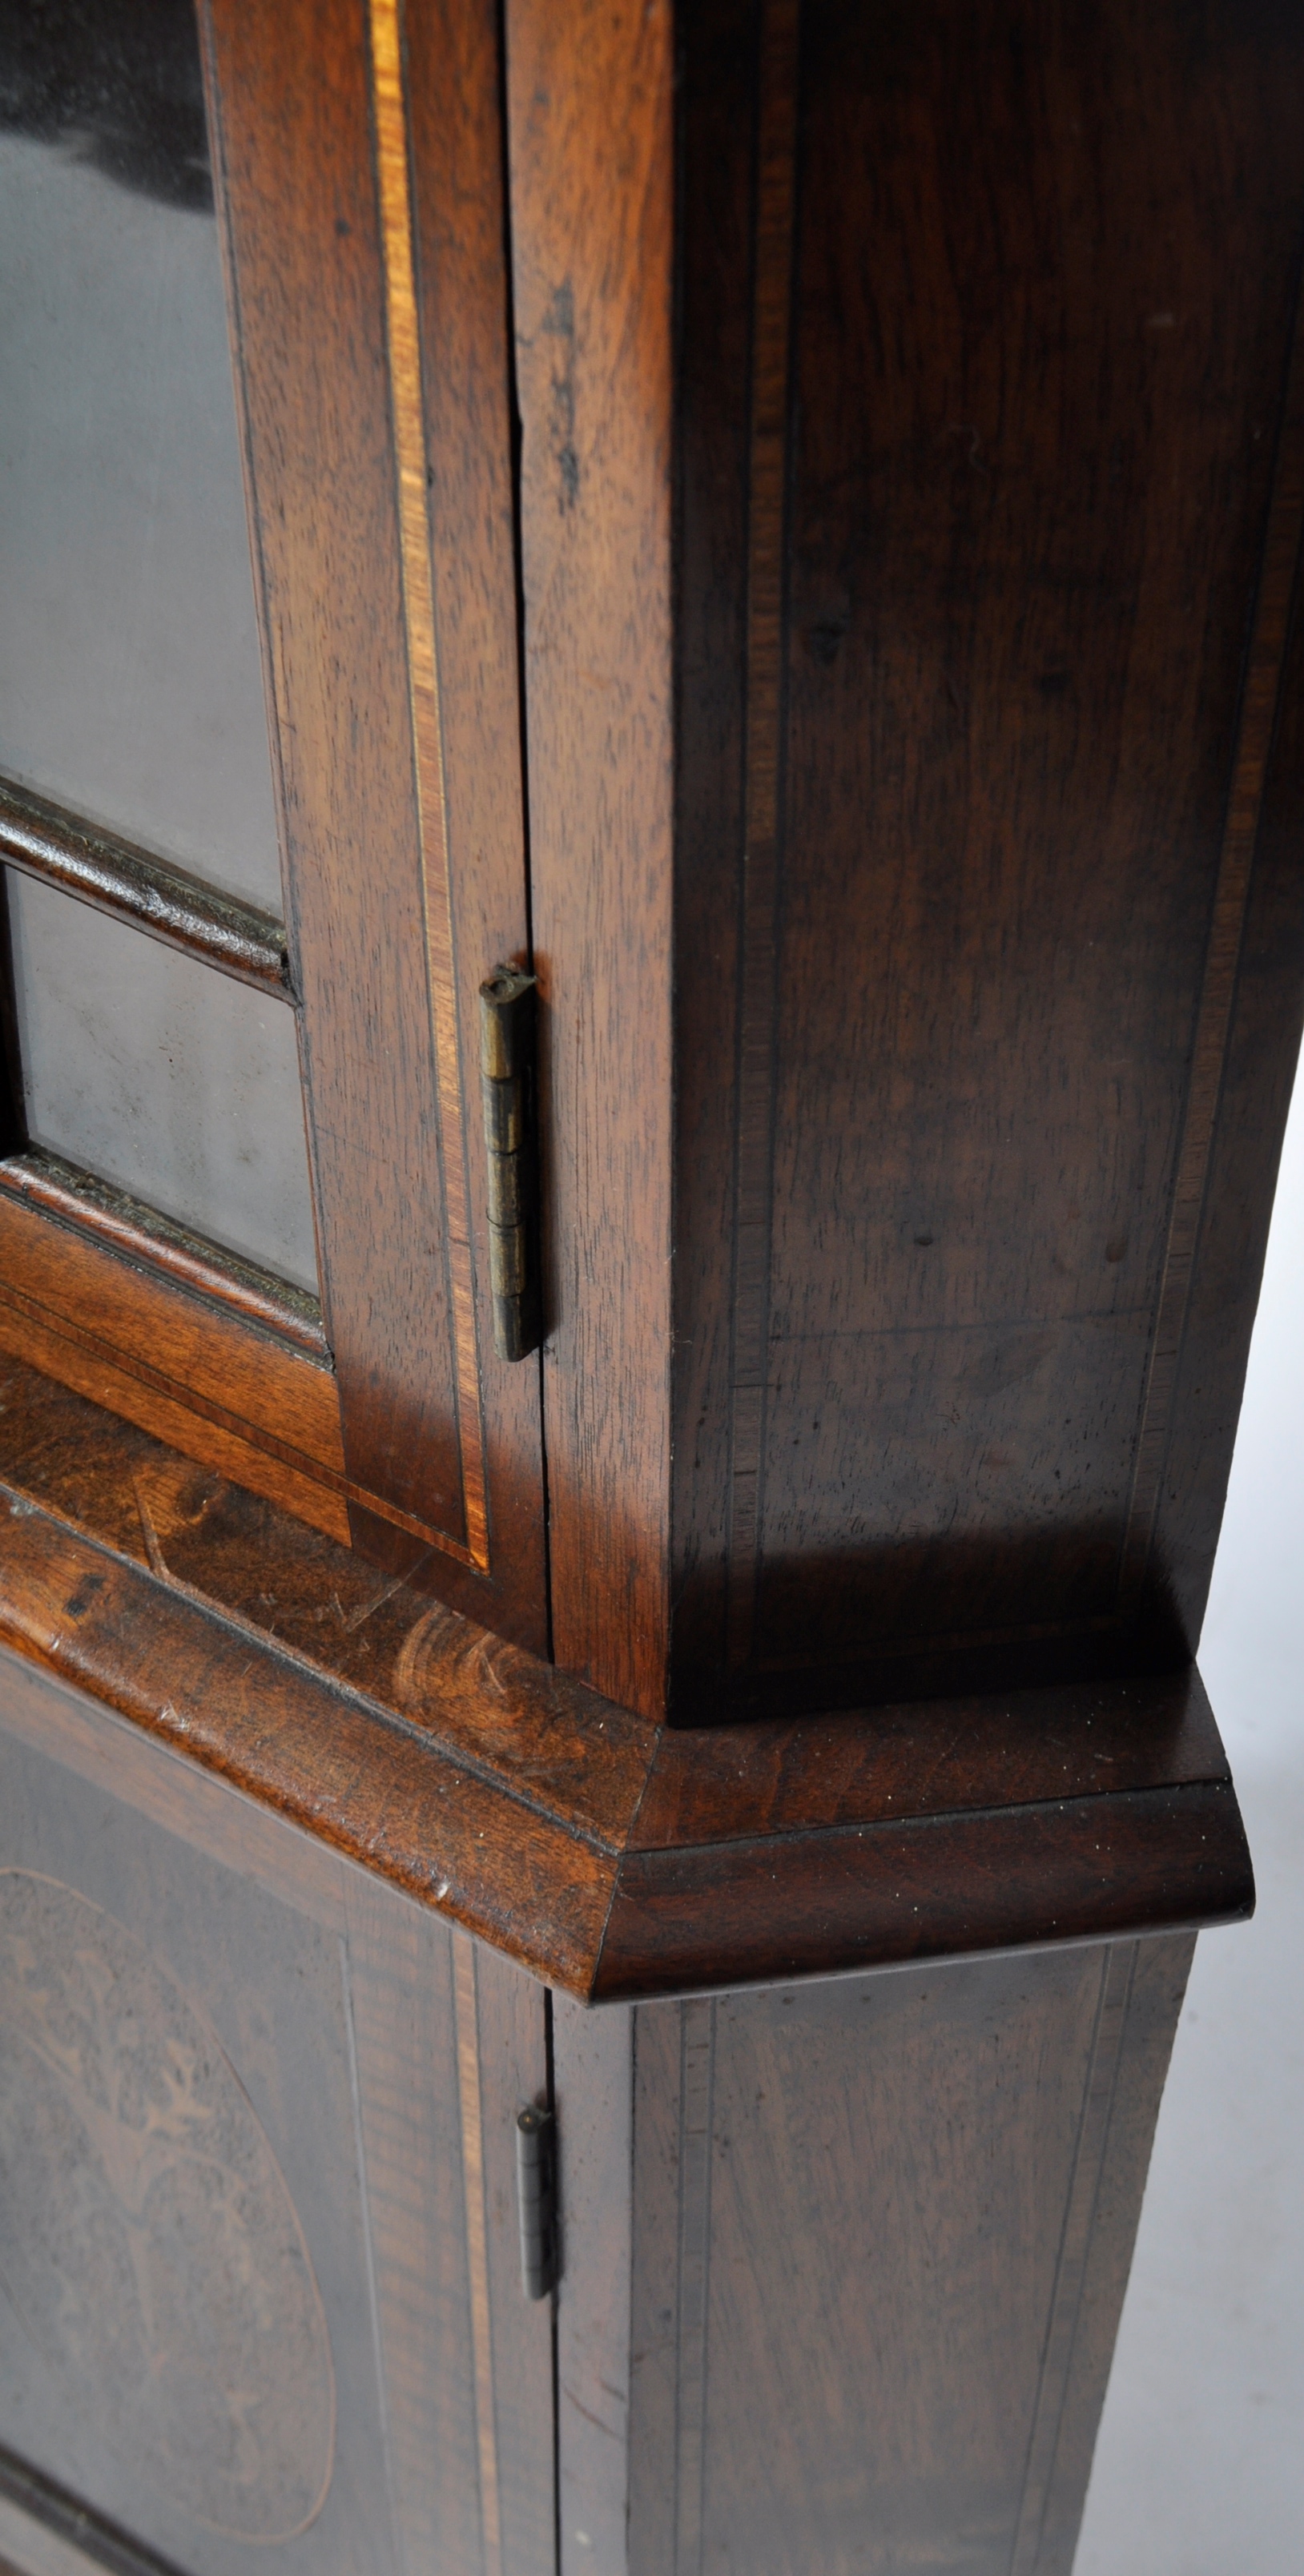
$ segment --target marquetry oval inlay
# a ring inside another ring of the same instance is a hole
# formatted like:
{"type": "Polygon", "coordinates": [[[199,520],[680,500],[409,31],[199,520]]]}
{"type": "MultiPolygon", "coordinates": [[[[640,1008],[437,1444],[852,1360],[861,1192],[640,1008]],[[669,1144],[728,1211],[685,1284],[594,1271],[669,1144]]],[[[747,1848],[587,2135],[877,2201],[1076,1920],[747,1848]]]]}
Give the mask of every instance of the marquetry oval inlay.
{"type": "Polygon", "coordinates": [[[334,2440],[334,2381],[325,2319],[298,2217],[267,2137],[212,2028],[163,1967],[121,1923],[58,1881],[17,1870],[0,1871],[0,2277],[31,2336],[62,2384],[76,2417],[157,2490],[213,2528],[259,2542],[287,2538],[313,2520],[329,2484],[334,2440]]]}

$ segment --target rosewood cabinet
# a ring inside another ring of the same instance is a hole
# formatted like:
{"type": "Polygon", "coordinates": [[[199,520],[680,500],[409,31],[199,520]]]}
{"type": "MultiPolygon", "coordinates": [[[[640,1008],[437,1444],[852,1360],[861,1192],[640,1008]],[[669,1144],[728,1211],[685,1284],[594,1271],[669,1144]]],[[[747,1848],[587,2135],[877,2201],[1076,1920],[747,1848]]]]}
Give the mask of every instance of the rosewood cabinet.
{"type": "Polygon", "coordinates": [[[0,2031],[0,2545],[29,2576],[116,2569],[677,2576],[1068,2571],[1191,1936],[1253,1903],[1236,1795],[1195,1666],[1304,1002],[1300,828],[1304,35],[1278,8],[805,0],[613,0],[54,0],[1,22],[0,173],[14,216],[13,626],[0,658],[0,859],[9,880],[0,1209],[0,1935],[7,1959],[0,2031]],[[513,2127],[527,2107],[553,2113],[559,2230],[542,2301],[520,2287],[513,2127]]]}

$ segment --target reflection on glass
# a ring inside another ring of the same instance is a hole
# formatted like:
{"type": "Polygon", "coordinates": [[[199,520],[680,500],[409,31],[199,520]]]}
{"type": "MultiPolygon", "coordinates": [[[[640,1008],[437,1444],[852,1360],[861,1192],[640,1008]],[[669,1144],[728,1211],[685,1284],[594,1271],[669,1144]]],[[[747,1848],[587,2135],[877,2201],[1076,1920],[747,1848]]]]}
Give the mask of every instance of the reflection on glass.
{"type": "Polygon", "coordinates": [[[294,1018],[288,1007],[35,880],[9,875],[16,1006],[27,1130],[31,1141],[95,1172],[215,1241],[315,1293],[318,1285],[294,1018]]]}
{"type": "Polygon", "coordinates": [[[0,771],[279,914],[281,906],[269,759],[217,237],[208,172],[192,0],[46,0],[46,6],[0,8],[0,771]]]}

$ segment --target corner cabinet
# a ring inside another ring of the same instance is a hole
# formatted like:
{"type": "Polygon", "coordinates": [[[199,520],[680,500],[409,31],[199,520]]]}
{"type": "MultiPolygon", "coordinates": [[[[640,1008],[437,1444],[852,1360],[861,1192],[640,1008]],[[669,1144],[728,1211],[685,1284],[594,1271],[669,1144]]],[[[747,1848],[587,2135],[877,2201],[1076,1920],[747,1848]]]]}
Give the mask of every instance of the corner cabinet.
{"type": "Polygon", "coordinates": [[[0,2554],[25,2576],[725,2576],[1068,2575],[1192,1937],[1254,1902],[1234,1786],[1195,1666],[1304,1005],[1298,564],[1304,519],[1304,36],[1276,9],[863,8],[841,0],[578,2],[64,0],[0,36],[0,171],[14,358],[0,456],[9,631],[0,635],[0,857],[7,883],[0,1217],[0,2554]]]}

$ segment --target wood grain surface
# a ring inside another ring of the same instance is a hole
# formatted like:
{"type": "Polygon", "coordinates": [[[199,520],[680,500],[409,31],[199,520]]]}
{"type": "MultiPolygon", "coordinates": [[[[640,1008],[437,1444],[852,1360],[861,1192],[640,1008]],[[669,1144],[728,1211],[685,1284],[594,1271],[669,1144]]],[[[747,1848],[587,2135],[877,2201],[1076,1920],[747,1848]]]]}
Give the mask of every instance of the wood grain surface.
{"type": "Polygon", "coordinates": [[[1244,1919],[1253,1909],[1253,1878],[1231,1786],[1196,1785],[932,1817],[897,1826],[851,1826],[794,1837],[790,1843],[761,1840],[625,1856],[593,1986],[596,2001],[816,1975],[837,1960],[845,1967],[1012,1948],[1244,1919]]]}
{"type": "Polygon", "coordinates": [[[1108,2132],[1096,2170],[1096,2195],[1087,2230],[1072,2244],[1066,2228],[1038,2391],[1037,2451],[1030,2451],[1023,2496],[1019,2540],[1025,2554],[1020,2576],[1071,2576],[1088,2479],[1133,2253],[1160,2105],[1195,1945],[1187,1937],[1137,1944],[1131,1971],[1108,2115],[1108,2132]]]}
{"type": "Polygon", "coordinates": [[[1302,518],[1296,340],[1304,49],[1285,19],[1218,7],[1195,42],[1183,8],[1046,18],[1017,0],[882,19],[835,0],[711,0],[682,42],[676,641],[676,1346],[671,1717],[678,1722],[1178,1664],[1192,1651],[1208,1577],[1300,1010],[1301,902],[1265,827],[1284,798],[1300,674],[1286,655],[1302,518]]]}
{"type": "Polygon", "coordinates": [[[5,1640],[255,1797],[263,1796],[326,1843],[547,1975],[582,1983],[605,1918],[611,1872],[600,1849],[511,1788],[505,1798],[489,1764],[460,1752],[441,1757],[420,1726],[399,1726],[286,1659],[261,1661],[250,1637],[179,1593],[167,1625],[166,1658],[151,1655],[161,1595],[157,1581],[68,1539],[56,1546],[36,1519],[23,1519],[6,1534],[5,1640]],[[27,1576],[20,1610],[11,1588],[27,1576]]]}
{"type": "Polygon", "coordinates": [[[348,1536],[337,1389],[330,1367],[236,1310],[126,1257],[126,1247],[91,1230],[54,1220],[43,1205],[31,1206],[21,1185],[14,1194],[0,1186],[0,1339],[8,1352],[34,1362],[68,1384],[330,1532],[338,1540],[348,1536]]]}
{"type": "Polygon", "coordinates": [[[843,1716],[756,1723],[741,1738],[723,1730],[670,1731],[661,1736],[628,1848],[647,1852],[849,1824],[886,1823],[988,1807],[997,1780],[1007,1808],[1139,1789],[1231,1780],[1226,1758],[1199,1673],[1190,1667],[1178,1674],[1137,1683],[1103,1683],[877,1706],[869,1723],[852,1724],[843,1716]]]}
{"type": "Polygon", "coordinates": [[[311,1353],[302,1346],[303,1317],[293,1339],[281,1329],[280,1301],[232,1268],[219,1284],[220,1255],[203,1264],[186,1259],[184,1243],[133,1224],[120,1207],[78,1190],[43,1158],[11,1158],[0,1171],[0,1332],[6,1349],[56,1365],[67,1381],[228,1474],[233,1474],[343,1539],[348,1536],[338,1390],[322,1343],[311,1353]]]}
{"type": "Polygon", "coordinates": [[[476,992],[495,961],[528,950],[514,637],[514,559],[504,492],[510,456],[497,60],[491,11],[463,18],[454,54],[401,68],[392,9],[240,10],[221,3],[204,14],[219,200],[223,211],[285,841],[288,931],[303,1004],[304,1059],[329,1339],[336,1358],[354,1541],[537,1647],[546,1642],[537,1382],[494,1361],[474,1072],[476,992]],[[425,134],[420,189],[408,177],[415,118],[425,134]],[[461,775],[493,743],[479,779],[461,775]]]}
{"type": "Polygon", "coordinates": [[[731,1667],[744,1666],[752,1659],[760,1549],[772,1256],[776,993],[785,712],[786,509],[796,190],[797,83],[800,0],[767,0],[759,13],[752,266],[746,596],[743,823],[737,1019],[737,1131],[734,1166],[731,1396],[726,1658],[731,1667]]]}
{"type": "MultiPolygon", "coordinates": [[[[1216,4],[1196,38],[1183,4],[1046,19],[1025,0],[869,20],[847,0],[706,0],[673,35],[669,8],[432,7],[401,23],[396,0],[205,1],[205,43],[287,868],[287,917],[342,1451],[314,1496],[276,1383],[228,1402],[159,1371],[140,1316],[99,1365],[85,1317],[11,1282],[6,1344],[339,1532],[380,1564],[647,1718],[684,1727],[1177,1671],[1190,1659],[1212,1561],[1304,987],[1304,910],[1292,858],[1303,665],[1292,625],[1304,500],[1304,372],[1298,350],[1304,42],[1282,15],[1216,4]],[[485,1154],[471,1056],[478,982],[501,958],[539,971],[546,1340],[541,1372],[492,1351],[485,1154]]],[[[12,808],[14,857],[188,940],[179,893],[64,817],[12,808]]]]}
{"type": "MultiPolygon", "coordinates": [[[[514,2111],[549,2085],[546,2003],[537,1984],[357,1859],[188,1757],[183,1738],[129,1724],[64,1679],[2,1658],[0,1860],[11,1925],[33,1901],[77,1922],[76,1976],[97,1944],[114,1966],[107,2011],[123,2014],[133,2076],[158,2016],[202,2015],[216,2035],[191,2084],[234,2083],[289,2192],[329,2325],[340,2402],[334,2474],[313,2530],[326,2570],[356,2566],[359,2530],[381,2575],[424,2560],[469,2576],[545,2576],[601,2563],[611,2576],[690,2576],[731,2553],[767,2576],[923,2565],[958,2545],[978,2576],[1068,2576],[1168,2054],[1192,1949],[1190,1938],[1106,1941],[590,2012],[563,1996],[553,2008],[552,2061],[562,2146],[564,2258],[557,2308],[559,2529],[553,2518],[551,2315],[520,2299],[511,2168],[514,2111]]],[[[118,2449],[94,2456],[68,2398],[80,2365],[54,2337],[37,2473],[0,2451],[0,2487],[119,2576],[189,2565],[186,2500],[197,2478],[230,2476],[228,2451],[169,2452],[160,2490],[118,2449]]],[[[92,2255],[73,2213],[61,2277],[71,2298],[92,2255]]],[[[194,2141],[151,2130],[151,2153],[183,2163],[194,2141]]],[[[64,2212],[52,2174],[38,2169],[47,2233],[64,2212]]],[[[230,2576],[239,2562],[218,2533],[203,2562],[230,2576]]],[[[13,2379],[0,2371],[0,2442],[11,2436],[13,2379]]],[[[96,2066],[113,2075],[113,2029],[103,2028],[96,2066]]],[[[206,2252],[202,2223],[186,2242],[192,2276],[206,2252]]],[[[55,2079],[66,2085],[93,2008],[55,2079]]],[[[242,2308],[236,2279],[222,2330],[242,2308]]]]}
{"type": "Polygon", "coordinates": [[[317,1298],[198,1235],[117,1187],[41,1148],[0,1160],[0,1190],[28,1209],[40,1211],[123,1257],[135,1270],[155,1274],[231,1311],[329,1367],[330,1363],[317,1298]]]}
{"type": "Polygon", "coordinates": [[[536,1593],[530,1644],[540,1650],[545,1636],[539,1363],[513,1367],[494,1357],[487,1224],[490,1195],[479,1081],[478,985],[501,962],[530,964],[513,442],[514,381],[505,195],[502,51],[498,10],[486,1],[454,6],[440,4],[403,17],[426,466],[434,563],[451,938],[450,1007],[456,1013],[465,1189],[477,1288],[491,1536],[507,1586],[536,1593]]]}
{"type": "Polygon", "coordinates": [[[1152,1559],[1155,1525],[1174,1419],[1178,1364],[1183,1344],[1236,996],[1255,849],[1258,840],[1279,703],[1304,522],[1304,331],[1297,311],[1241,692],[1231,776],[1194,1030],[1178,1160],[1172,1189],[1119,1576],[1120,1607],[1126,1614],[1144,1593],[1152,1559]]]}
{"type": "Polygon", "coordinates": [[[543,0],[509,0],[505,24],[515,326],[521,427],[520,504],[533,922],[541,1011],[545,1298],[551,1322],[544,1355],[554,1647],[559,1662],[651,1717],[663,1711],[667,1641],[671,1330],[671,947],[673,800],[671,540],[673,99],[672,14],[666,0],[554,10],[543,0]]]}
{"type": "MultiPolygon", "coordinates": [[[[731,2561],[770,2576],[950,2566],[978,2576],[1068,2576],[1158,2105],[1193,1945],[1181,1939],[1090,1946],[1082,1951],[640,2008],[622,2020],[633,2145],[624,2193],[629,2256],[629,2406],[618,2432],[624,2506],[606,2563],[619,2576],[690,2576],[731,2561]]],[[[579,2354],[596,2281],[563,2282],[559,2313],[579,2354]]],[[[585,2439],[578,2410],[563,2430],[563,2494],[572,2442],[578,2467],[585,2439]]],[[[563,2526],[562,2576],[585,2565],[580,2536],[563,2526]]],[[[592,2371],[575,2375],[576,2400],[600,2410],[605,2399],[592,2371]]]]}
{"type": "Polygon", "coordinates": [[[1196,1675],[851,1712],[822,1720],[669,1734],[464,1618],[344,1547],[13,1360],[0,1388],[0,1637],[149,1734],[574,1994],[603,2000],[823,1973],[874,1962],[1186,1926],[1246,1914],[1254,1899],[1247,1851],[1222,1748],[1196,1675]]]}
{"type": "MultiPolygon", "coordinates": [[[[167,2335],[146,2318],[147,2370],[105,2369],[107,2315],[58,2152],[9,2158],[19,2189],[75,2216],[60,2266],[35,2225],[13,2231],[46,2308],[43,2523],[122,2576],[309,2546],[325,2573],[558,2576],[864,2576],[963,2564],[967,2576],[1068,2576],[1193,1930],[1249,1914],[1254,1882],[1226,1757],[1192,1655],[1215,1545],[1304,991],[1304,625],[1296,609],[1304,509],[1304,29],[1275,6],[993,1],[870,12],[850,1],[199,0],[286,882],[286,927],[1,786],[0,858],[294,1003],[324,1290],[320,1313],[24,1144],[15,1085],[0,1145],[0,1804],[11,2032],[27,2005],[18,1922],[52,1924],[68,1992],[90,1958],[164,2068],[198,2064],[253,2180],[230,2224],[272,2251],[210,2283],[216,2237],[200,2211],[186,2277],[246,2369],[215,2378],[223,2426],[256,2389],[244,2492],[230,2450],[173,2456],[167,2335]],[[540,1363],[494,1355],[476,993],[500,961],[538,973],[545,1335],[540,1363]],[[523,2100],[559,2109],[562,2280],[555,2310],[520,2298],[511,2130],[523,2100]],[[75,2493],[115,2406],[127,2427],[79,2533],[75,2493]],[[283,2318],[282,2373],[238,2295],[249,2279],[283,2318]]],[[[7,2445],[27,2391],[0,2365],[0,2497],[18,2495],[7,2445]]],[[[5,2136],[32,2106],[8,2080],[5,2136]]]]}
{"type": "Polygon", "coordinates": [[[324,2423],[327,2481],[310,2526],[312,2559],[330,2576],[437,2564],[459,2576],[545,2576],[552,2559],[551,2319],[522,2299],[512,2174],[515,2113],[546,2081],[546,1999],[538,1984],[483,1947],[475,1958],[475,2012],[463,2021],[456,1964],[471,1946],[436,1915],[48,1676],[6,1658],[0,1709],[0,1920],[6,1942],[6,2042],[25,2006],[23,1927],[40,1920],[40,1975],[73,2003],[74,2042],[53,2061],[5,2046],[0,2113],[12,2141],[14,2117],[52,2120],[55,2155],[6,2161],[6,2190],[41,2212],[24,2257],[36,2291],[53,2280],[57,2314],[34,2356],[10,2308],[0,2365],[0,2442],[30,2449],[43,2474],[33,2478],[0,2452],[0,2485],[120,2576],[150,2576],[160,2563],[239,2576],[253,2533],[269,2570],[300,2563],[303,2542],[284,2533],[283,2501],[321,2471],[321,2443],[276,2444],[316,2384],[295,2348],[285,2308],[309,2290],[335,2389],[324,2423]],[[60,2189],[58,2111],[89,2056],[99,2087],[72,2194],[60,2189]],[[78,2335],[151,2353],[153,2368],[88,2374],[78,2335]],[[491,2362],[493,2486],[487,2485],[473,2349],[481,2337],[491,2362]],[[120,2233],[127,2196],[133,2251],[116,2274],[100,2251],[120,2233]],[[179,2315],[205,2330],[163,2367],[179,2315]],[[481,2203],[478,2263],[467,2219],[472,2178],[481,2203]],[[468,2083],[480,2107],[474,2154],[464,2113],[468,2083]],[[247,2418],[252,2384],[261,2397],[250,2439],[231,2435],[247,2418]],[[133,2265],[155,2291],[142,2310],[132,2297],[133,2265]],[[132,2113],[145,2083],[153,2116],[143,2129],[132,2113]],[[155,2188],[130,2196],[142,2158],[155,2188]],[[278,2260],[275,2220],[295,2221],[278,2260]]]}
{"type": "Polygon", "coordinates": [[[219,1403],[235,1419],[276,1432],[286,1444],[327,1466],[341,1466],[336,1388],[326,1351],[309,1352],[278,1329],[280,1319],[270,1299],[242,1296],[238,1275],[225,1299],[215,1297],[207,1279],[185,1279],[176,1268],[141,1263],[128,1224],[87,1224],[76,1195],[11,1162],[0,1185],[0,1232],[5,1290],[41,1302],[54,1316],[98,1335],[108,1349],[170,1377],[180,1398],[219,1403]]]}

